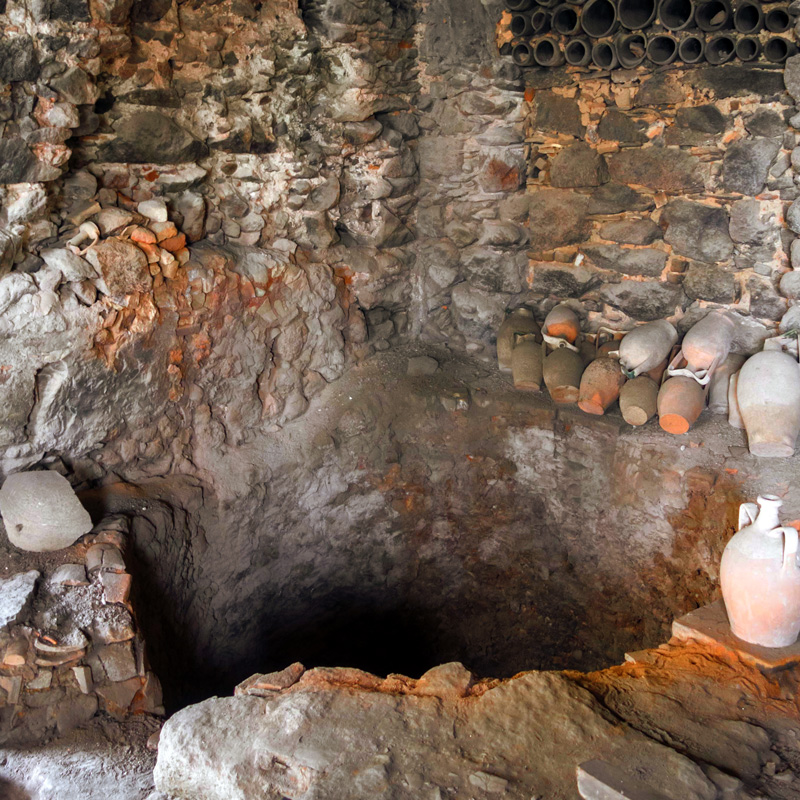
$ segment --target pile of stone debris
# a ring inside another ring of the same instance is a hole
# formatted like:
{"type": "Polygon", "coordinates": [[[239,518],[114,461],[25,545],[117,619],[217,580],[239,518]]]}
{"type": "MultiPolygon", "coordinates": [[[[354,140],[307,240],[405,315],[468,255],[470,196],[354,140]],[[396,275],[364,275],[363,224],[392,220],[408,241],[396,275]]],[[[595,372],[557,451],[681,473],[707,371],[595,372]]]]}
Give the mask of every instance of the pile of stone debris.
{"type": "Polygon", "coordinates": [[[149,666],[130,602],[131,579],[123,555],[129,522],[123,517],[109,517],[94,527],[66,480],[53,471],[13,474],[0,491],[0,508],[11,544],[27,552],[22,559],[14,552],[15,573],[0,581],[0,745],[39,742],[55,734],[60,735],[90,720],[100,709],[118,718],[137,713],[162,715],[164,711],[159,681],[149,666]],[[17,501],[31,495],[25,478],[40,475],[54,483],[64,483],[25,506],[17,501]],[[24,561],[27,571],[16,571],[24,561]]]}

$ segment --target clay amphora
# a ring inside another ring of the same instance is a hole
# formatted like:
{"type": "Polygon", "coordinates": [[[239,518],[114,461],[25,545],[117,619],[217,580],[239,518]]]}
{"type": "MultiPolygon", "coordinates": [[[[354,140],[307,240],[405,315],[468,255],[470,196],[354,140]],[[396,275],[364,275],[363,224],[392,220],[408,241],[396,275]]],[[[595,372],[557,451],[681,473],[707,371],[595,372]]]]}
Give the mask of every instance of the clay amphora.
{"type": "Polygon", "coordinates": [[[527,334],[515,334],[516,342],[511,354],[512,373],[515,389],[530,391],[539,391],[541,387],[543,370],[543,345],[536,339],[540,338],[536,332],[527,334]]]}
{"type": "Polygon", "coordinates": [[[547,337],[561,339],[565,340],[570,343],[575,343],[580,331],[580,321],[578,316],[567,304],[558,304],[548,314],[545,319],[542,329],[543,334],[547,337]]]}
{"type": "Polygon", "coordinates": [[[747,358],[743,355],[735,353],[730,353],[723,363],[714,372],[709,384],[709,394],[708,407],[712,414],[728,415],[728,394],[731,375],[739,370],[747,358]]]}
{"type": "Polygon", "coordinates": [[[687,369],[693,373],[703,375],[721,365],[727,358],[733,338],[735,327],[730,317],[721,312],[710,312],[693,326],[686,334],[683,340],[681,349],[687,364],[687,369]]]}
{"type": "Polygon", "coordinates": [[[796,441],[800,428],[800,366],[792,356],[779,350],[765,350],[750,357],[740,369],[736,393],[740,412],[747,432],[749,450],[753,455],[768,457],[788,457],[793,455],[796,441]]]}
{"type": "Polygon", "coordinates": [[[515,341],[515,334],[537,334],[541,343],[540,328],[534,318],[532,310],[523,306],[512,311],[505,319],[499,328],[496,341],[498,366],[501,371],[507,372],[512,371],[511,357],[515,341]]]}
{"type": "Polygon", "coordinates": [[[673,325],[665,320],[658,320],[635,328],[626,335],[619,344],[619,356],[620,364],[625,370],[630,379],[657,367],[666,360],[673,346],[677,342],[678,336],[677,332],[673,325]]]}
{"type": "Polygon", "coordinates": [[[602,356],[597,358],[588,365],[582,375],[580,384],[578,405],[584,412],[596,415],[602,415],[618,399],[621,388],[625,381],[625,377],[621,371],[617,359],[607,356],[602,356]]]}
{"type": "Polygon", "coordinates": [[[741,414],[739,407],[737,393],[739,372],[730,375],[728,389],[728,422],[732,427],[743,430],[745,426],[741,414]]]}
{"type": "Polygon", "coordinates": [[[656,413],[657,407],[658,386],[656,382],[647,375],[640,375],[624,383],[620,391],[619,404],[622,415],[626,422],[634,426],[644,425],[656,413]]]}
{"type": "Polygon", "coordinates": [[[555,403],[577,403],[579,396],[579,389],[581,377],[584,368],[582,358],[578,353],[568,348],[558,348],[544,359],[543,370],[543,378],[546,386],[552,398],[555,403]]]}
{"type": "Polygon", "coordinates": [[[733,633],[742,640],[766,647],[787,647],[795,642],[800,632],[800,570],[797,563],[798,533],[794,527],[780,527],[779,510],[783,501],[772,494],[758,497],[758,505],[747,503],[740,505],[739,530],[727,544],[722,557],[720,572],[722,594],[733,633]]]}
{"type": "Polygon", "coordinates": [[[685,434],[697,419],[704,408],[706,396],[706,389],[691,377],[677,376],[666,379],[658,392],[657,405],[660,427],[671,434],[685,434]]]}

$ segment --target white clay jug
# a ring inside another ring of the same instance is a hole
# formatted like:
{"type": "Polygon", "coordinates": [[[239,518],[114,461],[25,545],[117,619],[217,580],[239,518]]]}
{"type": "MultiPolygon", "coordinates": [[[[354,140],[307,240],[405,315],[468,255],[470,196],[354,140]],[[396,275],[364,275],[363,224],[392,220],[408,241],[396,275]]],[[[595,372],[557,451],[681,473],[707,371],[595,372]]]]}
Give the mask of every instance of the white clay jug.
{"type": "Polygon", "coordinates": [[[753,455],[765,457],[789,457],[794,454],[795,444],[800,428],[800,366],[792,356],[779,350],[765,350],[750,357],[740,369],[736,389],[739,411],[747,433],[749,450],[753,455]]]}
{"type": "Polygon", "coordinates": [[[678,335],[674,326],[666,320],[657,320],[635,328],[625,335],[619,345],[619,358],[620,364],[628,377],[632,378],[647,372],[656,367],[667,359],[673,346],[677,341],[678,335]]]}
{"type": "Polygon", "coordinates": [[[686,333],[681,346],[682,353],[687,363],[687,369],[699,377],[712,373],[714,369],[722,364],[728,356],[733,338],[735,327],[730,317],[721,312],[710,312],[686,333]]]}
{"type": "Polygon", "coordinates": [[[787,647],[795,642],[800,632],[800,570],[797,563],[798,533],[794,527],[780,525],[779,510],[783,501],[772,494],[758,497],[758,505],[746,502],[740,506],[739,530],[728,543],[723,553],[720,570],[722,594],[732,631],[739,639],[766,647],[787,647]]]}

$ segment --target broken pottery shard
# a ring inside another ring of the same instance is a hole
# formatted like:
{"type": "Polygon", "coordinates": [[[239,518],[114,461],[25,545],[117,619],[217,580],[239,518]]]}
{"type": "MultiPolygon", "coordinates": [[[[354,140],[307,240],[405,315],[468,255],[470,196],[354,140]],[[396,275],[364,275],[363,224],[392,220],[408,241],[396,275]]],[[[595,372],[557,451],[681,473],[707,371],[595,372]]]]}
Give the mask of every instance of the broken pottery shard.
{"type": "Polygon", "coordinates": [[[19,621],[29,606],[34,590],[36,582],[40,575],[38,571],[33,570],[26,573],[20,573],[4,580],[0,580],[0,630],[19,621]]]}
{"type": "Polygon", "coordinates": [[[600,760],[593,760],[581,764],[577,769],[577,779],[579,794],[586,800],[668,800],[667,796],[649,787],[637,779],[608,763],[600,760]]]}
{"type": "Polygon", "coordinates": [[[296,683],[305,672],[305,668],[300,662],[296,662],[282,670],[266,674],[255,674],[235,687],[235,695],[244,694],[258,696],[266,696],[273,692],[288,688],[296,683]]]}
{"type": "Polygon", "coordinates": [[[21,549],[36,552],[45,552],[62,549],[71,545],[80,537],[91,530],[92,523],[88,512],[84,509],[66,478],[53,471],[18,472],[9,476],[0,490],[0,509],[8,537],[12,544],[21,549]]]}

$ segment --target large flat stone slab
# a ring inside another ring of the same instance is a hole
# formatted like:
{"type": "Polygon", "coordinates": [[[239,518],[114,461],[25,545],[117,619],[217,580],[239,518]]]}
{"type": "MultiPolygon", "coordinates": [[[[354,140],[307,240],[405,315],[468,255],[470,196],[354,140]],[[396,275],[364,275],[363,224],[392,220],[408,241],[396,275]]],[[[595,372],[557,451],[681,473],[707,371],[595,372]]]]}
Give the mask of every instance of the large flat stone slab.
{"type": "Polygon", "coordinates": [[[713,800],[718,793],[695,762],[627,725],[621,724],[587,691],[558,673],[527,672],[505,681],[477,682],[461,664],[447,664],[429,671],[419,681],[392,674],[386,680],[352,669],[316,669],[305,672],[291,687],[260,697],[241,694],[232,698],[213,698],[178,711],[162,729],[154,778],[159,791],[189,800],[249,800],[256,797],[314,798],[318,800],[406,800],[502,797],[511,800],[575,797],[576,765],[598,758],[611,764],[620,764],[648,785],[660,787],[665,800],[713,800]]]}
{"type": "Polygon", "coordinates": [[[700,608],[674,621],[672,627],[673,637],[682,641],[692,640],[713,646],[726,648],[736,654],[742,661],[756,667],[769,670],[786,668],[800,664],[800,641],[788,647],[780,648],[768,648],[743,641],[732,633],[723,601],[719,600],[700,608]]]}

